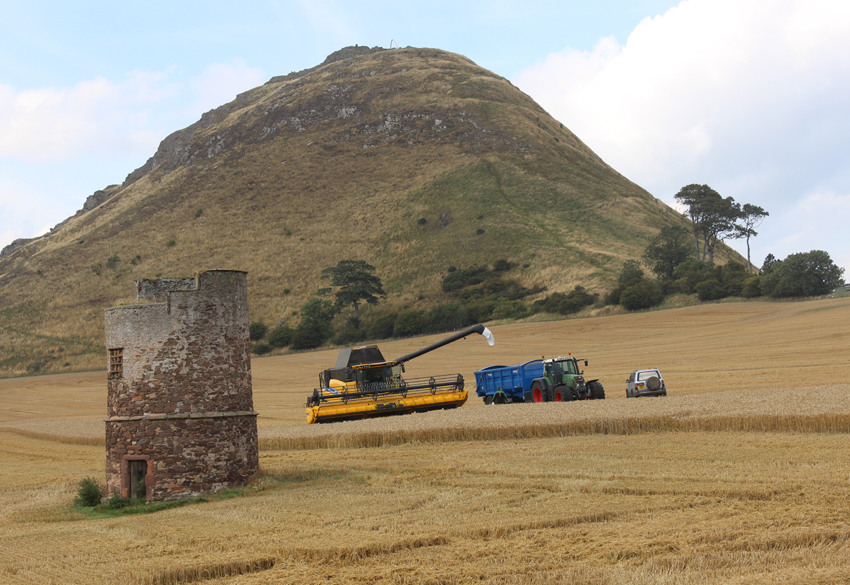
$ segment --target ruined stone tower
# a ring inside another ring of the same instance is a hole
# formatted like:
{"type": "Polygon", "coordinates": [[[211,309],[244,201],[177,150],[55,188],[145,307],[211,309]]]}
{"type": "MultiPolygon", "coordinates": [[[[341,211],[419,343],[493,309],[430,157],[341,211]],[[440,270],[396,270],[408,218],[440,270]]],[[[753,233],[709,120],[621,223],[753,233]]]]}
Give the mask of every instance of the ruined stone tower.
{"type": "Polygon", "coordinates": [[[247,274],[242,271],[213,270],[200,272],[193,278],[144,280],[136,282],[137,303],[105,310],[105,323],[108,360],[108,416],[106,420],[106,468],[108,493],[153,500],[171,500],[208,493],[240,485],[258,471],[257,414],[253,408],[247,297],[247,274]]]}

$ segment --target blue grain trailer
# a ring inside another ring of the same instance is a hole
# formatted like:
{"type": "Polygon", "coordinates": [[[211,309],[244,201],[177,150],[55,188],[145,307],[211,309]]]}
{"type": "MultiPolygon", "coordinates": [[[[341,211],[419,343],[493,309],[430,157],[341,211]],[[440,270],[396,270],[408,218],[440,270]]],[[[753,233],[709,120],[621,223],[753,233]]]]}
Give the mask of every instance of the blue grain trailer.
{"type": "MultiPolygon", "coordinates": [[[[526,402],[561,402],[605,398],[604,389],[598,379],[585,380],[577,358],[571,356],[532,360],[519,365],[507,366],[489,366],[475,372],[477,395],[483,399],[486,404],[496,404],[526,402]]],[[[586,367],[588,360],[581,360],[586,367]]]]}
{"type": "Polygon", "coordinates": [[[484,399],[485,404],[500,403],[506,403],[532,401],[530,396],[526,397],[524,393],[531,392],[531,386],[533,381],[542,377],[544,372],[543,359],[535,359],[519,365],[507,366],[490,366],[475,372],[476,386],[476,394],[484,399]]]}

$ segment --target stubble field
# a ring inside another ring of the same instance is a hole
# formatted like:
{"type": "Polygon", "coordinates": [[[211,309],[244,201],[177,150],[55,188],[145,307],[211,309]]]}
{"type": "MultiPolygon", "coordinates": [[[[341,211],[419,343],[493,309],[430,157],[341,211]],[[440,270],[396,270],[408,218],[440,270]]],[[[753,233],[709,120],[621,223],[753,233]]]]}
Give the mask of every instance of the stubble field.
{"type": "MultiPolygon", "coordinates": [[[[336,350],[254,359],[255,407],[260,412],[261,464],[265,476],[244,496],[140,516],[98,520],[81,519],[70,507],[77,480],[104,474],[105,376],[101,373],[0,380],[0,579],[12,583],[85,583],[115,581],[150,583],[472,583],[845,583],[850,572],[850,335],[850,299],[832,299],[802,303],[733,303],[590,319],[494,326],[494,348],[476,335],[408,363],[408,376],[461,372],[474,396],[474,370],[569,352],[589,361],[585,377],[602,379],[608,398],[603,402],[486,406],[474,397],[458,410],[322,426],[303,425],[303,403],[321,370],[335,362],[336,350]],[[633,368],[660,367],[671,392],[666,399],[625,400],[624,380],[633,368]]],[[[393,358],[441,338],[435,336],[380,344],[385,355],[393,358]]]]}

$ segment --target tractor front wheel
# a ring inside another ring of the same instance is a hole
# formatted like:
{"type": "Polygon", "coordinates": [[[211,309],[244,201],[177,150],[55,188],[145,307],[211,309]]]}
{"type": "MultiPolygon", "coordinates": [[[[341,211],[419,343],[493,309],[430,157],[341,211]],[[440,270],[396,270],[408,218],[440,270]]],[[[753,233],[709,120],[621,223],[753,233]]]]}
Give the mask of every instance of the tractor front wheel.
{"type": "Polygon", "coordinates": [[[601,383],[597,382],[590,382],[588,385],[589,393],[590,397],[594,399],[604,399],[605,397],[604,389],[601,383]]]}

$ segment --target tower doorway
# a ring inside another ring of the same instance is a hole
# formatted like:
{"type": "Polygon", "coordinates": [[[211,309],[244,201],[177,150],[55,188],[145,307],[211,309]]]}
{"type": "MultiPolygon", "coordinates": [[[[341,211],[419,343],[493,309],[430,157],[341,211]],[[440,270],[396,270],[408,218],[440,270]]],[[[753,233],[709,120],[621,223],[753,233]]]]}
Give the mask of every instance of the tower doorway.
{"type": "Polygon", "coordinates": [[[132,460],[128,462],[129,464],[129,483],[130,499],[146,499],[146,489],[145,478],[147,471],[147,461],[143,460],[132,460]]]}

